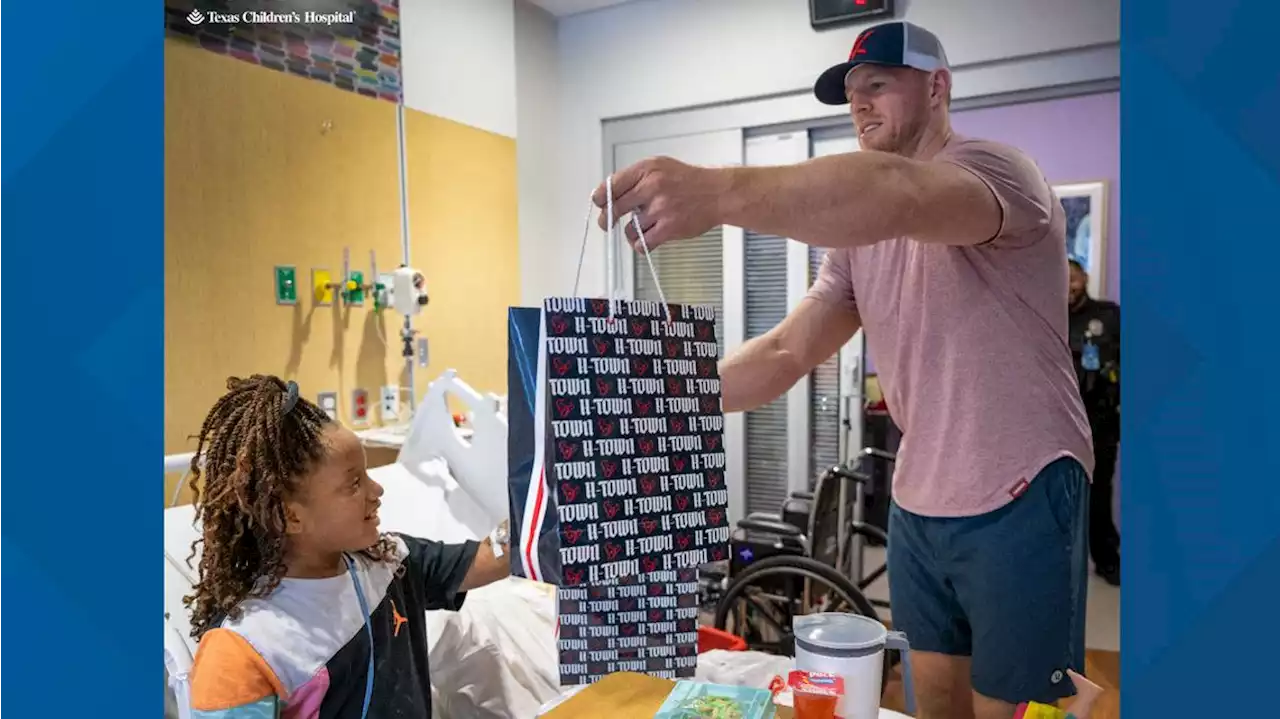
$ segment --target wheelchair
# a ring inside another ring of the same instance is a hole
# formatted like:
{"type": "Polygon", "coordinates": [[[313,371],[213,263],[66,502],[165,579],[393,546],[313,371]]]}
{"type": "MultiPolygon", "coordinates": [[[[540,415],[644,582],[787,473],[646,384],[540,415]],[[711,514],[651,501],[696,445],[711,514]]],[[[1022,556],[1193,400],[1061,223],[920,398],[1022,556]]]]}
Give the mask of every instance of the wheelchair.
{"type": "MultiPolygon", "coordinates": [[[[889,603],[867,598],[864,591],[888,571],[884,564],[865,574],[863,550],[868,541],[887,546],[888,535],[879,528],[862,521],[864,494],[872,476],[860,470],[865,461],[895,462],[895,454],[868,447],[860,452],[857,462],[829,468],[819,476],[812,492],[793,492],[777,514],[753,513],[738,522],[730,543],[731,553],[728,561],[705,567],[700,579],[704,608],[714,607],[714,627],[743,637],[748,649],[783,656],[795,656],[792,617],[821,612],[848,612],[883,621],[877,609],[889,609],[889,603]]],[[[890,652],[885,661],[885,680],[900,659],[896,652],[890,652]]]]}

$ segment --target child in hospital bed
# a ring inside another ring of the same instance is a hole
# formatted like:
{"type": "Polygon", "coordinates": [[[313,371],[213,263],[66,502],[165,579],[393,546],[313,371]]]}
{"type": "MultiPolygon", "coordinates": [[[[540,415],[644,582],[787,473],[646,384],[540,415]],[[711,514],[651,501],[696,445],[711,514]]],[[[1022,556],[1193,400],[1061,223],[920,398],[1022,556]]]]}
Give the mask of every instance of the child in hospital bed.
{"type": "Polygon", "coordinates": [[[364,449],[356,436],[299,395],[297,385],[268,375],[228,380],[228,392],[216,402],[204,422],[192,466],[199,492],[195,509],[203,527],[203,548],[194,595],[186,599],[199,645],[191,675],[192,707],[200,717],[226,719],[402,717],[408,719],[432,717],[425,621],[426,610],[460,608],[466,592],[508,576],[508,560],[495,555],[491,540],[451,545],[378,531],[381,487],[368,477],[364,449]]]}

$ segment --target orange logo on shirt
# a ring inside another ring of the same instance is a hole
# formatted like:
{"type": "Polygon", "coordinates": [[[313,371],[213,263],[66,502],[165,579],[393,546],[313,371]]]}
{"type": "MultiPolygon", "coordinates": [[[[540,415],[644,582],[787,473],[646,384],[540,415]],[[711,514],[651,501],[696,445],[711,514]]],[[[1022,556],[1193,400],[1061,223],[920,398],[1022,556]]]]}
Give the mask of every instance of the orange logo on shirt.
{"type": "Polygon", "coordinates": [[[409,621],[399,613],[395,605],[394,600],[392,600],[391,603],[393,614],[393,618],[395,622],[395,627],[393,636],[398,636],[401,626],[409,621]]]}

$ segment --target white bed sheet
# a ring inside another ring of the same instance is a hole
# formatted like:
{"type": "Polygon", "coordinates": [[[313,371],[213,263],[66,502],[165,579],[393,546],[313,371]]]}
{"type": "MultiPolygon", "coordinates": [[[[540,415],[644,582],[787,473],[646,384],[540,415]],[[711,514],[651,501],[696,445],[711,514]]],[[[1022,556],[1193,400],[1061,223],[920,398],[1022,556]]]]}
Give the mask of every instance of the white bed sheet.
{"type": "Polygon", "coordinates": [[[517,578],[511,578],[470,593],[461,611],[444,620],[432,615],[445,614],[437,612],[428,613],[431,676],[434,696],[433,711],[434,719],[523,719],[536,716],[540,707],[560,694],[555,632],[554,588],[517,578]]]}

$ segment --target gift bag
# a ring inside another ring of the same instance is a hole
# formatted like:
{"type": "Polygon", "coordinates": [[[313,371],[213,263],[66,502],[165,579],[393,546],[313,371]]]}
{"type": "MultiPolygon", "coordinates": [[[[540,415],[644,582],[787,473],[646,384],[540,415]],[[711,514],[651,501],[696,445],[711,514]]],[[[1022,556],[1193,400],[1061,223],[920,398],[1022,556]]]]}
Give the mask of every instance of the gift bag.
{"type": "MultiPolygon", "coordinates": [[[[727,558],[729,534],[718,357],[713,307],[667,304],[645,242],[639,216],[631,216],[661,302],[617,300],[620,236],[613,225],[605,249],[608,299],[549,298],[540,309],[513,308],[510,313],[509,403],[509,494],[512,537],[512,574],[557,585],[561,685],[587,684],[614,672],[632,671],[674,678],[694,677],[697,659],[698,566],[727,558]]],[[[606,217],[614,217],[611,179],[606,179],[606,217]]],[[[594,204],[588,210],[587,229],[591,228],[594,204]]]]}
{"type": "Polygon", "coordinates": [[[729,533],[723,434],[713,308],[648,302],[553,297],[540,309],[514,308],[510,311],[509,356],[509,482],[513,575],[566,587],[601,584],[642,574],[692,567],[727,557],[729,533]]]}
{"type": "Polygon", "coordinates": [[[697,659],[697,566],[728,557],[728,497],[713,308],[697,306],[668,306],[651,302],[554,297],[541,308],[510,310],[509,463],[513,575],[558,585],[560,677],[563,686],[590,683],[617,671],[633,671],[674,679],[694,677],[697,659]]]}
{"type": "Polygon", "coordinates": [[[618,672],[637,672],[670,679],[693,677],[697,661],[697,568],[682,568],[630,576],[599,585],[558,588],[560,674],[562,687],[593,683],[606,675],[618,672]]]}
{"type": "Polygon", "coordinates": [[[542,356],[542,312],[535,308],[510,308],[509,315],[508,401],[508,465],[509,525],[511,541],[510,563],[512,575],[555,585],[560,583],[557,534],[559,525],[553,488],[546,482],[544,454],[549,433],[545,403],[545,369],[542,356]],[[534,505],[526,518],[526,502],[534,505]],[[543,568],[543,564],[555,571],[549,575],[543,568]]]}

